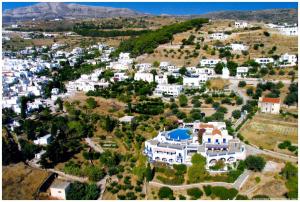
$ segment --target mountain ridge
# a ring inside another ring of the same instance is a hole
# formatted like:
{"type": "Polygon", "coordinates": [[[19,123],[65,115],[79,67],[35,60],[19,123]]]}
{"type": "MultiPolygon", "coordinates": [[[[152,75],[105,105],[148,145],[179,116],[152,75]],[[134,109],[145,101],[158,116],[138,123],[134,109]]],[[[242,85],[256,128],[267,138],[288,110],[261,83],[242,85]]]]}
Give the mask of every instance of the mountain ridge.
{"type": "MultiPolygon", "coordinates": [[[[67,4],[62,2],[51,2],[46,3],[40,3],[25,7],[21,7],[14,9],[8,10],[4,10],[3,15],[3,23],[10,23],[20,21],[25,21],[34,19],[41,20],[60,18],[63,19],[73,18],[77,19],[90,18],[100,18],[121,17],[125,17],[152,16],[151,14],[145,13],[140,12],[126,8],[118,8],[98,6],[91,6],[83,5],[72,3],[67,4]]],[[[195,15],[159,15],[162,16],[192,18],[200,17],[212,19],[223,19],[238,20],[259,21],[263,21],[267,23],[280,23],[284,22],[291,23],[298,23],[298,14],[297,9],[267,9],[263,10],[247,10],[249,11],[241,10],[219,11],[211,12],[203,14],[195,15]]]]}

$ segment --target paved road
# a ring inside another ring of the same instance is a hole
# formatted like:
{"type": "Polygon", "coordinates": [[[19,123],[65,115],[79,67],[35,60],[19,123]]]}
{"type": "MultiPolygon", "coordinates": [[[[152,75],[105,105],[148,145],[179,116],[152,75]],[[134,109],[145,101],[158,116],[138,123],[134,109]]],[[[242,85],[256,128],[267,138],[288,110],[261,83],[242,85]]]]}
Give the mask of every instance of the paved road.
{"type": "Polygon", "coordinates": [[[241,89],[238,86],[239,80],[234,80],[230,79],[230,83],[229,88],[231,90],[237,94],[241,97],[243,98],[243,105],[245,105],[249,99],[249,97],[243,93],[241,89]]]}
{"type": "Polygon", "coordinates": [[[149,183],[150,185],[158,187],[167,186],[175,190],[186,189],[195,187],[199,187],[205,185],[218,186],[222,186],[226,187],[235,188],[239,190],[246,181],[248,178],[251,172],[247,170],[242,173],[234,183],[220,182],[205,182],[192,184],[178,185],[168,185],[158,182],[150,181],[149,183]]]}
{"type": "Polygon", "coordinates": [[[103,194],[106,189],[106,183],[109,176],[107,174],[103,179],[97,182],[97,186],[100,187],[101,191],[99,196],[98,199],[98,200],[102,200],[103,194]]]}
{"type": "Polygon", "coordinates": [[[268,150],[262,150],[258,148],[257,147],[252,145],[248,145],[244,143],[243,143],[245,147],[247,155],[253,155],[262,154],[270,156],[274,158],[280,159],[285,161],[294,162],[298,162],[298,158],[297,157],[284,154],[268,150]]]}
{"type": "Polygon", "coordinates": [[[243,172],[234,183],[233,186],[235,189],[240,190],[240,189],[247,180],[249,177],[251,173],[251,171],[247,170],[245,172],[244,170],[244,174],[243,172]]]}
{"type": "Polygon", "coordinates": [[[98,144],[94,142],[91,138],[87,137],[89,138],[85,138],[85,142],[96,151],[100,153],[103,153],[104,151],[102,147],[98,144]]]}

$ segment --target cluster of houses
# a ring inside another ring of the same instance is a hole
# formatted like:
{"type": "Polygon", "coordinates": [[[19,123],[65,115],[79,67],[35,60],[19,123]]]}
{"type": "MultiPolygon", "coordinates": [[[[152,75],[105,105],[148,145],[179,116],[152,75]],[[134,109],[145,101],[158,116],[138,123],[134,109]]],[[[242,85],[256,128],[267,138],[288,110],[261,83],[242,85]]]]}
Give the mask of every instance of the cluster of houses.
{"type": "Polygon", "coordinates": [[[214,165],[217,161],[221,160],[227,164],[231,164],[239,160],[243,160],[246,156],[246,152],[244,147],[239,140],[228,134],[225,122],[212,122],[204,123],[197,121],[190,123],[186,123],[179,121],[180,127],[169,131],[160,131],[156,137],[145,142],[145,147],[144,152],[150,162],[162,162],[170,164],[185,164],[190,165],[192,156],[196,153],[200,154],[206,158],[206,164],[207,168],[214,165]]]}
{"type": "Polygon", "coordinates": [[[297,36],[298,34],[298,25],[296,24],[290,25],[286,23],[285,23],[282,25],[278,25],[270,23],[266,25],[268,26],[267,27],[278,31],[280,34],[290,36],[297,36]]]}

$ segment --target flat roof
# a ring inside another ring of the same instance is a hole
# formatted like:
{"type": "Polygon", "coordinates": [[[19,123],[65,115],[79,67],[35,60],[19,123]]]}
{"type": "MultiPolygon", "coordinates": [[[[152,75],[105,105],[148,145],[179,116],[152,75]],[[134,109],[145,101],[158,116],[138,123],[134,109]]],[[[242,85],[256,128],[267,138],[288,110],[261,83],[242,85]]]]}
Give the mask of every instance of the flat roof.
{"type": "Polygon", "coordinates": [[[66,189],[70,184],[70,182],[69,181],[65,181],[57,179],[55,179],[55,180],[50,187],[51,188],[62,189],[66,189]]]}

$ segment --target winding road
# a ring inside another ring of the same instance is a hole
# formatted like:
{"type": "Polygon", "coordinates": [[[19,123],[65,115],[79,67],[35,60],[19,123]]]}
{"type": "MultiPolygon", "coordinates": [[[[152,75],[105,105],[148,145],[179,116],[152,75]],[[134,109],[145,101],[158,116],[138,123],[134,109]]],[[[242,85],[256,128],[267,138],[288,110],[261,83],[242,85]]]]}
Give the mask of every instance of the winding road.
{"type": "Polygon", "coordinates": [[[178,185],[169,185],[158,182],[152,181],[148,182],[150,183],[148,184],[156,187],[160,187],[167,186],[175,190],[178,190],[191,188],[203,186],[207,185],[216,186],[221,186],[233,188],[239,190],[246,181],[248,178],[251,172],[251,171],[246,170],[240,175],[234,183],[220,182],[205,182],[192,184],[178,185]]]}

